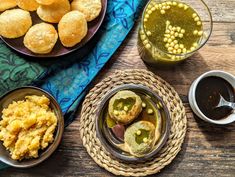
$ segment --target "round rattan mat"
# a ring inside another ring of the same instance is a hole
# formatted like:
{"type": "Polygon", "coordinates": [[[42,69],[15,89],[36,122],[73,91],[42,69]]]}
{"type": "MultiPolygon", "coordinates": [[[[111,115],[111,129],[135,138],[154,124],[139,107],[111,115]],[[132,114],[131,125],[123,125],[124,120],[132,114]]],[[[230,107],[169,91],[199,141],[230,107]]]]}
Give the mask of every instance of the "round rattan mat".
{"type": "Polygon", "coordinates": [[[82,108],[80,131],[83,144],[89,154],[98,165],[104,168],[110,172],[116,175],[131,176],[144,176],[154,174],[158,172],[171,162],[175,157],[180,150],[186,133],[187,121],[184,107],[178,95],[174,89],[167,83],[164,80],[150,72],[145,70],[136,69],[132,70],[117,71],[112,75],[106,78],[95,86],[89,93],[86,97],[84,102],[82,108]],[[119,85],[126,84],[140,84],[148,87],[156,92],[163,100],[167,106],[170,111],[171,117],[171,126],[170,135],[166,143],[156,156],[150,160],[145,162],[134,164],[121,162],[106,151],[106,150],[102,145],[96,135],[95,122],[95,118],[98,106],[104,95],[110,90],[119,85]]]}

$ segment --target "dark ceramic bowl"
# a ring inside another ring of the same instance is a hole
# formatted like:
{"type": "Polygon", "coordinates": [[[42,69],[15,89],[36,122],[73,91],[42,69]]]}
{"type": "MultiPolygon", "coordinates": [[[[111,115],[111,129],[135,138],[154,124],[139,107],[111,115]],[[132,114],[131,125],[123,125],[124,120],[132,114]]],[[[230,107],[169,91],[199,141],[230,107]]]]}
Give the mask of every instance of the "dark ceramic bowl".
{"type": "Polygon", "coordinates": [[[50,108],[54,111],[56,116],[58,120],[57,127],[54,133],[54,140],[45,150],[39,151],[39,157],[37,158],[27,159],[21,160],[23,161],[18,161],[11,159],[10,154],[3,145],[2,141],[0,141],[0,161],[11,166],[19,168],[26,168],[34,166],[40,163],[49,157],[55,150],[58,146],[62,138],[62,136],[64,129],[64,120],[62,112],[59,105],[58,104],[54,97],[45,91],[39,88],[35,87],[27,86],[29,87],[21,87],[11,91],[7,93],[0,98],[0,121],[2,118],[2,110],[5,108],[14,101],[24,100],[25,96],[32,95],[37,95],[39,96],[44,95],[48,98],[50,99],[50,108]]]}
{"type": "MultiPolygon", "coordinates": [[[[78,44],[73,47],[69,48],[64,47],[61,43],[59,39],[51,52],[47,54],[36,54],[32,52],[25,47],[23,43],[24,36],[19,38],[14,39],[10,39],[1,37],[1,38],[9,47],[18,52],[25,55],[33,57],[37,57],[43,58],[43,57],[47,58],[51,57],[50,58],[62,56],[68,54],[72,52],[80,49],[82,54],[83,52],[82,48],[85,44],[91,40],[96,33],[100,27],[104,19],[107,7],[107,0],[101,0],[102,4],[102,9],[100,14],[97,18],[90,22],[88,22],[88,32],[84,39],[78,44]]],[[[38,16],[35,12],[31,12],[32,22],[33,20],[33,25],[39,23],[43,22],[38,16]]],[[[57,29],[57,24],[54,24],[55,28],[57,29]]],[[[79,51],[78,54],[79,56],[79,51]]]]}
{"type": "Polygon", "coordinates": [[[112,155],[118,159],[128,162],[141,162],[149,160],[156,155],[166,142],[169,136],[170,126],[170,116],[169,111],[161,98],[154,92],[148,88],[144,86],[140,85],[129,84],[125,84],[117,87],[113,89],[104,96],[98,108],[97,114],[96,117],[96,132],[99,139],[107,151],[112,155]],[[104,114],[107,109],[108,103],[110,98],[120,90],[130,90],[136,93],[142,94],[147,96],[151,98],[151,101],[156,105],[159,101],[162,105],[162,108],[159,110],[162,118],[162,127],[161,136],[160,138],[155,145],[152,151],[142,157],[135,157],[130,154],[127,152],[125,152],[118,148],[115,144],[117,144],[121,143],[110,130],[111,129],[107,127],[107,125],[104,114]]]}

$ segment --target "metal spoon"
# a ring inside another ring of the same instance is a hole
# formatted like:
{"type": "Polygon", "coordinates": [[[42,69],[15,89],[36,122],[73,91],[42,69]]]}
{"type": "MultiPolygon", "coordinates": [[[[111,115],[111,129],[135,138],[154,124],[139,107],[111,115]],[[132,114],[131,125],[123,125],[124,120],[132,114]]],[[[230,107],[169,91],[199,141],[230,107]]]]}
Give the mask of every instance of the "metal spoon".
{"type": "Polygon", "coordinates": [[[235,109],[235,103],[226,101],[223,97],[223,96],[220,95],[220,99],[218,105],[214,108],[223,107],[229,107],[233,109],[234,111],[235,109]]]}

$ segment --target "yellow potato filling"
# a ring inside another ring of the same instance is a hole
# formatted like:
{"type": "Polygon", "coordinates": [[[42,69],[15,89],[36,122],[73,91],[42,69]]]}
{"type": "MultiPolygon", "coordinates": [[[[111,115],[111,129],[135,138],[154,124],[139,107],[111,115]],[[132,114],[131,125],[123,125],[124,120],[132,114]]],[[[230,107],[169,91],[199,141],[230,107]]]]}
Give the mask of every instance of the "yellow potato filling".
{"type": "Polygon", "coordinates": [[[11,158],[15,160],[19,160],[38,157],[38,151],[41,149],[45,149],[54,139],[53,134],[57,125],[57,119],[55,113],[49,108],[50,100],[45,96],[39,96],[34,95],[30,96],[26,96],[24,100],[15,102],[9,104],[7,108],[3,109],[2,114],[2,119],[0,122],[0,140],[3,141],[3,145],[10,151],[11,158]]]}

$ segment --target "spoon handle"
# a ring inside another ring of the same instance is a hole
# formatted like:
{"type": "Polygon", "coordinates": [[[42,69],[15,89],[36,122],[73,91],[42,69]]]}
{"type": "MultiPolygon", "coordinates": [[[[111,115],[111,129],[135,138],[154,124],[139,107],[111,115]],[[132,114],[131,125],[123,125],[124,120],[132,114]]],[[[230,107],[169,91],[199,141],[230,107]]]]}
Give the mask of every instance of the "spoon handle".
{"type": "Polygon", "coordinates": [[[215,107],[223,107],[224,106],[232,108],[234,111],[235,107],[235,103],[234,102],[230,102],[226,100],[220,95],[220,100],[217,106],[215,107]]]}
{"type": "Polygon", "coordinates": [[[233,109],[235,109],[235,103],[226,101],[227,100],[223,100],[222,102],[222,106],[227,106],[233,109]]]}
{"type": "Polygon", "coordinates": [[[233,109],[235,109],[235,103],[231,103],[231,101],[229,106],[233,109]]]}

